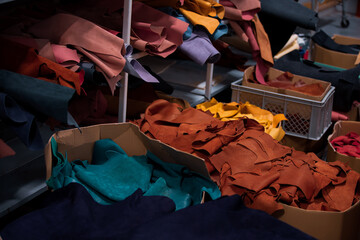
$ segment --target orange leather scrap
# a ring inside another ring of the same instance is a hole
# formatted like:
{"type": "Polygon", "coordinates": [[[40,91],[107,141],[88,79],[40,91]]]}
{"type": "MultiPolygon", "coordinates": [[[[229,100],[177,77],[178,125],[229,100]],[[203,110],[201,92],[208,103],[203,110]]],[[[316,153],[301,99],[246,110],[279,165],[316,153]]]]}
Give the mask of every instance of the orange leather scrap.
{"type": "Polygon", "coordinates": [[[251,208],[259,209],[271,214],[283,208],[281,203],[309,210],[342,211],[346,210],[358,201],[360,197],[359,183],[360,175],[342,162],[327,163],[318,158],[314,153],[305,153],[280,144],[269,135],[265,133],[262,125],[251,119],[241,118],[224,122],[198,109],[190,108],[184,110],[178,105],[162,100],[157,100],[150,105],[141,119],[135,121],[144,133],[161,141],[166,141],[169,145],[197,156],[203,158],[213,181],[217,183],[223,196],[236,194],[241,195],[245,205],[251,208]]]}
{"type": "Polygon", "coordinates": [[[46,58],[39,55],[38,54],[35,49],[11,40],[4,38],[0,38],[0,50],[7,58],[0,58],[0,68],[43,80],[71,88],[75,89],[78,95],[80,95],[80,81],[79,74],[72,71],[46,58]]]}
{"type": "Polygon", "coordinates": [[[218,102],[214,97],[211,100],[197,105],[196,108],[201,110],[205,112],[209,111],[215,117],[223,121],[236,120],[245,117],[256,120],[258,122],[264,127],[265,132],[271,135],[275,139],[279,141],[285,136],[285,132],[280,125],[280,121],[287,120],[284,114],[279,114],[273,115],[271,112],[253,105],[248,102],[244,103],[238,103],[234,102],[228,103],[224,103],[218,102]]]}

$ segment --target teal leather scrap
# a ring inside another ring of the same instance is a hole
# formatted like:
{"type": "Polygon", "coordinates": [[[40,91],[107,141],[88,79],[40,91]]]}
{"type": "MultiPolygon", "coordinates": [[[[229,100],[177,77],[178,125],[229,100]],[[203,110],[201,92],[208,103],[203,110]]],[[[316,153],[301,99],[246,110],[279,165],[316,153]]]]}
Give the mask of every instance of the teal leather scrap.
{"type": "Polygon", "coordinates": [[[0,92],[4,92],[14,99],[15,99],[17,103],[24,107],[29,108],[46,116],[50,116],[64,123],[77,126],[77,124],[68,111],[68,106],[71,99],[75,93],[75,90],[70,88],[31,77],[5,70],[0,69],[0,92]]]}
{"type": "Polygon", "coordinates": [[[95,142],[94,146],[92,164],[85,160],[77,160],[70,162],[67,160],[67,156],[58,152],[56,139],[52,138],[51,141],[52,153],[55,161],[51,176],[47,183],[48,186],[53,189],[58,189],[67,185],[72,182],[76,182],[82,184],[89,192],[96,202],[103,204],[110,204],[124,199],[134,193],[137,189],[141,189],[145,196],[165,196],[170,198],[175,202],[177,210],[193,205],[200,204],[203,191],[207,192],[212,199],[218,199],[221,195],[220,191],[215,183],[210,179],[190,170],[185,166],[177,164],[164,162],[149,151],[145,155],[129,157],[124,150],[111,139],[102,139],[95,142]]]}

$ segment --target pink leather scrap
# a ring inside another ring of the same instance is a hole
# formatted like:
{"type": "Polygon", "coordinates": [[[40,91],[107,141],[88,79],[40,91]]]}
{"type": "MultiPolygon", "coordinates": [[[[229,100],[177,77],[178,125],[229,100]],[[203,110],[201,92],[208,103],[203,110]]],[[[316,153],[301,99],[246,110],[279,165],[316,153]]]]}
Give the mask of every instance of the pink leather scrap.
{"type": "Polygon", "coordinates": [[[153,8],[142,3],[135,1],[132,6],[132,22],[131,45],[135,48],[142,51],[146,51],[154,55],[160,56],[165,58],[176,50],[183,42],[183,35],[187,29],[189,23],[187,23],[153,8]]]}
{"type": "Polygon", "coordinates": [[[214,118],[204,112],[192,108],[182,109],[179,105],[170,103],[164,100],[155,100],[146,110],[141,119],[135,121],[143,132],[148,135],[181,150],[188,152],[204,159],[212,180],[218,184],[223,196],[236,194],[241,195],[246,206],[264,211],[271,214],[283,208],[281,203],[305,209],[332,211],[343,211],[349,208],[358,201],[360,195],[359,188],[360,175],[345,164],[338,161],[331,163],[324,162],[313,153],[305,153],[280,144],[269,135],[265,133],[263,127],[255,121],[250,119],[241,119],[224,122],[214,118]]]}
{"type": "Polygon", "coordinates": [[[350,132],[343,136],[339,136],[332,140],[331,143],[333,147],[334,147],[336,151],[342,154],[349,156],[360,158],[360,135],[354,132],[350,132]]]}
{"type": "Polygon", "coordinates": [[[124,42],[123,40],[97,25],[85,19],[69,14],[60,13],[31,26],[28,31],[36,37],[49,39],[51,43],[63,45],[71,45],[95,64],[98,71],[101,71],[104,75],[113,94],[116,87],[116,83],[121,79],[120,75],[125,65],[126,61],[124,57],[125,51],[124,42]]]}
{"type": "Polygon", "coordinates": [[[63,45],[55,44],[51,44],[51,45],[54,55],[56,62],[66,67],[71,66],[73,66],[79,63],[80,62],[80,58],[78,55],[76,50],[72,49],[69,48],[63,45]]]}

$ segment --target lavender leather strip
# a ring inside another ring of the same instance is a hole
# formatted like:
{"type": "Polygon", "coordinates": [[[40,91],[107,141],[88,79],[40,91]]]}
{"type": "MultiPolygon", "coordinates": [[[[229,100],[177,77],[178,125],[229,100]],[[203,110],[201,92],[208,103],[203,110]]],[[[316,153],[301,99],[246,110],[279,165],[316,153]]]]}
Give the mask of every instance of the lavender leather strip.
{"type": "Polygon", "coordinates": [[[179,46],[179,49],[190,58],[195,62],[201,65],[203,65],[206,63],[213,63],[217,62],[220,58],[221,56],[217,49],[214,47],[209,38],[206,32],[199,30],[194,28],[194,29],[190,37],[186,40],[184,40],[183,44],[179,46]]]}

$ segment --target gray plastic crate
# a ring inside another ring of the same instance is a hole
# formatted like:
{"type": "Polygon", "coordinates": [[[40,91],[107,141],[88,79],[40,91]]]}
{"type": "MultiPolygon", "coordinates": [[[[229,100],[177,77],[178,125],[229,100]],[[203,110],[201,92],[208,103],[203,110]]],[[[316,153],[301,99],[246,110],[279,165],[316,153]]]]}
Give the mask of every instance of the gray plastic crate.
{"type": "Polygon", "coordinates": [[[241,85],[243,79],[241,79],[231,84],[232,94],[232,101],[245,103],[247,101],[257,106],[267,110],[274,114],[283,113],[288,120],[281,123],[287,135],[289,135],[312,140],[319,140],[326,131],[331,125],[331,116],[335,87],[332,86],[321,102],[292,96],[270,92],[241,85]]]}

